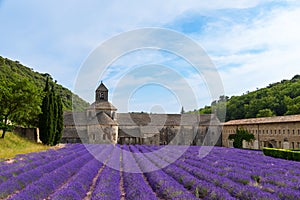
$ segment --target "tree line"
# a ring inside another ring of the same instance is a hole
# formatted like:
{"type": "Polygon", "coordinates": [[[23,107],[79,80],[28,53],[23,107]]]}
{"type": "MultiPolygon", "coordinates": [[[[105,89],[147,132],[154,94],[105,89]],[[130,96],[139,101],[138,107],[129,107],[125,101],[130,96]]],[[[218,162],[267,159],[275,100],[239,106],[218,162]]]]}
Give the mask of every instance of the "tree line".
{"type": "Polygon", "coordinates": [[[34,71],[34,70],[23,65],[18,61],[13,61],[7,58],[4,58],[0,56],[0,76],[9,79],[16,74],[20,77],[32,80],[35,84],[38,87],[42,90],[44,89],[46,78],[49,77],[49,84],[51,84],[55,85],[55,87],[56,93],[60,95],[62,100],[63,105],[63,109],[71,111],[71,110],[82,111],[86,109],[89,105],[89,103],[80,98],[78,95],[74,94],[68,89],[59,84],[55,83],[52,78],[50,74],[46,73],[41,73],[34,71]]]}
{"type": "Polygon", "coordinates": [[[296,114],[300,114],[300,75],[296,75],[290,80],[282,80],[281,82],[273,83],[266,87],[252,92],[248,92],[240,96],[234,96],[230,97],[226,96],[222,96],[217,100],[212,102],[210,106],[206,106],[198,110],[192,111],[203,114],[207,114],[216,113],[221,121],[226,121],[238,119],[251,118],[262,117],[279,116],[296,114]]]}
{"type": "Polygon", "coordinates": [[[5,138],[5,134],[13,129],[14,125],[20,125],[26,127],[39,127],[40,131],[40,138],[43,143],[49,145],[56,145],[60,141],[63,129],[63,104],[60,95],[56,95],[55,84],[49,84],[49,76],[47,79],[44,90],[42,90],[31,80],[13,72],[10,76],[0,76],[0,129],[2,130],[2,134],[1,138],[5,138]]]}

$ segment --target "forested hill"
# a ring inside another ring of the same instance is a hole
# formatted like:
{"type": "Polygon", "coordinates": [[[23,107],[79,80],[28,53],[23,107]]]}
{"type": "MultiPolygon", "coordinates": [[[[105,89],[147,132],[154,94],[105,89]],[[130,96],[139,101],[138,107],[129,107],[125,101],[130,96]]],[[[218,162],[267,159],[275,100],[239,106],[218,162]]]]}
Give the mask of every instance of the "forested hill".
{"type": "Polygon", "coordinates": [[[61,96],[63,104],[63,109],[66,110],[72,110],[72,95],[74,98],[74,108],[79,111],[81,111],[86,108],[89,104],[78,96],[72,93],[69,89],[65,88],[61,85],[57,84],[51,77],[52,76],[48,74],[44,74],[36,72],[29,68],[21,64],[17,61],[13,61],[9,59],[0,56],[0,77],[2,76],[9,78],[16,74],[20,75],[22,77],[31,79],[38,87],[42,89],[45,87],[46,77],[49,76],[52,83],[55,84],[55,88],[57,92],[61,96]]]}
{"type": "Polygon", "coordinates": [[[266,87],[252,92],[248,92],[240,96],[233,96],[231,97],[221,96],[219,100],[212,102],[211,106],[207,106],[198,110],[198,112],[203,113],[210,113],[214,112],[219,113],[226,108],[226,116],[225,121],[236,119],[251,118],[260,117],[277,116],[297,114],[300,114],[300,75],[296,75],[290,80],[282,80],[281,82],[273,83],[266,87]]]}

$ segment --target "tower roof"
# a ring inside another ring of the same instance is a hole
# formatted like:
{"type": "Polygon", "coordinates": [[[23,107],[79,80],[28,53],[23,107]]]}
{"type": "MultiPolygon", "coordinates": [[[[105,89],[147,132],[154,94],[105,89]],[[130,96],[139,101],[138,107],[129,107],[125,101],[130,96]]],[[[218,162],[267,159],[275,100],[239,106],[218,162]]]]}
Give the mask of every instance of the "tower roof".
{"type": "Polygon", "coordinates": [[[107,92],[108,92],[108,90],[106,86],[104,85],[102,81],[101,82],[101,83],[97,89],[96,90],[96,91],[107,92]]]}
{"type": "Polygon", "coordinates": [[[117,108],[113,106],[110,102],[106,101],[102,101],[104,102],[95,102],[92,104],[91,105],[89,108],[89,109],[96,110],[109,110],[116,111],[117,109],[117,108]]]}

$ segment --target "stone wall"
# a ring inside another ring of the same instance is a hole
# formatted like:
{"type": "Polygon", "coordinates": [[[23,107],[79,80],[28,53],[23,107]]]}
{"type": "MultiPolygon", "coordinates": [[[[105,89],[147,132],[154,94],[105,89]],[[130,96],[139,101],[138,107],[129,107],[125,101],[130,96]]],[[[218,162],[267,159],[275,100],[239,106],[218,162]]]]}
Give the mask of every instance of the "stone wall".
{"type": "Polygon", "coordinates": [[[162,128],[156,133],[139,133],[139,127],[133,127],[127,126],[124,133],[124,128],[119,131],[119,135],[118,144],[140,144],[161,145],[165,145],[169,144],[174,145],[190,145],[221,146],[222,139],[221,136],[221,126],[197,126],[199,127],[191,126],[166,126],[162,128]],[[126,132],[130,133],[132,134],[126,134],[126,132]]]}
{"type": "Polygon", "coordinates": [[[14,128],[13,132],[17,133],[18,134],[23,137],[36,142],[41,143],[40,139],[39,138],[39,129],[37,128],[28,128],[18,127],[18,126],[14,128]]]}
{"type": "Polygon", "coordinates": [[[244,143],[247,148],[251,148],[256,149],[256,148],[261,149],[264,147],[285,148],[289,147],[290,148],[300,148],[300,122],[279,122],[277,123],[254,124],[234,125],[228,125],[224,124],[222,134],[222,140],[223,146],[227,147],[231,147],[228,137],[231,134],[235,134],[237,128],[242,128],[246,130],[250,133],[254,134],[255,140],[248,144],[244,143]],[[254,143],[257,142],[257,145],[254,143]]]}

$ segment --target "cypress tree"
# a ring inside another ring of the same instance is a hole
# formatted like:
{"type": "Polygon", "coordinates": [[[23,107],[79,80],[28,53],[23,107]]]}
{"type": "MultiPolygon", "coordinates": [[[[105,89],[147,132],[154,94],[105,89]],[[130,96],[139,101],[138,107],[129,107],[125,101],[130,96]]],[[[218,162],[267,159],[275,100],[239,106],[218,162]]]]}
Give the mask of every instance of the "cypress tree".
{"type": "Polygon", "coordinates": [[[53,145],[54,145],[54,141],[56,128],[56,108],[55,97],[53,84],[49,94],[49,133],[48,144],[53,145]]]}
{"type": "Polygon", "coordinates": [[[63,126],[64,126],[63,121],[63,109],[61,97],[58,94],[56,97],[56,110],[57,108],[56,117],[57,115],[56,120],[56,130],[54,142],[54,145],[58,144],[60,141],[62,136],[63,126]]]}
{"type": "Polygon", "coordinates": [[[51,145],[50,139],[51,131],[51,124],[50,113],[51,107],[50,102],[51,104],[50,95],[49,79],[47,76],[46,84],[44,89],[44,93],[45,95],[43,99],[41,109],[42,113],[39,116],[39,124],[40,136],[40,140],[45,144],[51,145]]]}
{"type": "Polygon", "coordinates": [[[62,101],[60,97],[60,96],[55,94],[54,86],[53,84],[50,91],[49,80],[47,76],[47,79],[44,91],[45,93],[45,97],[44,97],[41,109],[42,110],[42,114],[40,114],[39,119],[40,138],[43,143],[49,145],[55,145],[59,143],[62,135],[63,127],[63,110],[62,101]]]}

